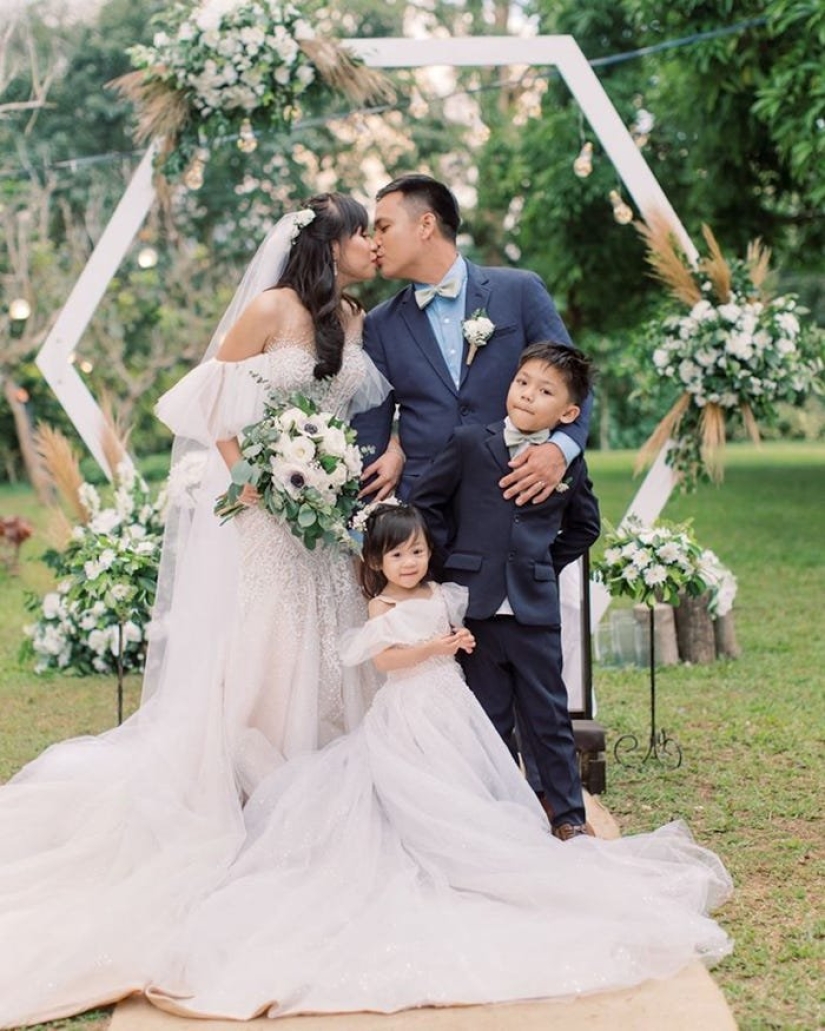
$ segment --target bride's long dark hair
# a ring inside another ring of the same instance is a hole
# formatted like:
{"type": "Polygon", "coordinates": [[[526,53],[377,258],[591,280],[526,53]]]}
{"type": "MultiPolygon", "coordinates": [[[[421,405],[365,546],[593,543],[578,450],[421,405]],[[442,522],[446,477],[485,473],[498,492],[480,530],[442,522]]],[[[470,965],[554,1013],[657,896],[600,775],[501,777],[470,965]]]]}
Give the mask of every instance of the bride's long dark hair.
{"type": "MultiPolygon", "coordinates": [[[[320,379],[336,374],[341,367],[345,334],[339,311],[340,298],[336,290],[335,265],[332,249],[333,241],[344,242],[360,230],[366,232],[368,225],[368,213],[360,203],[348,195],[334,192],[320,194],[309,199],[303,206],[315,212],[315,219],[300,229],[292,246],[286,267],[276,286],[292,288],[308,311],[314,324],[317,360],[313,377],[320,379]]],[[[343,295],[356,311],[360,306],[355,298],[343,295]]]]}

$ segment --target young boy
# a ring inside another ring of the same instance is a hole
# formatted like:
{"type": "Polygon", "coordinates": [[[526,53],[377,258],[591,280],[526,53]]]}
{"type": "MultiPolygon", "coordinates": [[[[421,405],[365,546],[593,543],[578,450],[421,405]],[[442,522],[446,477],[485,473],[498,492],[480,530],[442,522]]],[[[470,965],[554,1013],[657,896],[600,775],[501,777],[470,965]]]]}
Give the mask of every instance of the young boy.
{"type": "Polygon", "coordinates": [[[583,555],[600,534],[600,514],[582,456],[572,461],[562,482],[544,503],[520,506],[503,498],[498,482],[509,470],[508,462],[528,445],[546,440],[553,428],[575,421],[592,382],[591,362],[575,348],[539,342],[524,349],[507,396],[507,419],[487,426],[460,426],[446,448],[420,476],[409,500],[423,511],[436,545],[435,566],[440,578],[466,585],[470,589],[466,625],[476,638],[476,651],[461,658],[468,684],[505,742],[510,744],[518,710],[519,728],[533,756],[552,815],[553,833],[564,841],[587,831],[580,779],[562,669],[560,618],[557,576],[563,567],[583,555]]]}

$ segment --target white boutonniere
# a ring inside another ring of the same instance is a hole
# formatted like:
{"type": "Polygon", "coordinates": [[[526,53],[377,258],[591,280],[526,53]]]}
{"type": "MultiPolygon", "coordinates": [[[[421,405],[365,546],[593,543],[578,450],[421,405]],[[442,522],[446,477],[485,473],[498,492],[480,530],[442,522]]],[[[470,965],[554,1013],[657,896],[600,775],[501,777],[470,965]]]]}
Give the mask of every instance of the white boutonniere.
{"type": "Polygon", "coordinates": [[[572,477],[569,477],[568,479],[560,481],[555,488],[555,493],[562,493],[566,492],[570,489],[572,481],[572,477]]]}
{"type": "Polygon", "coordinates": [[[463,336],[470,345],[466,362],[467,366],[471,365],[479,348],[486,345],[493,334],[496,327],[487,314],[485,309],[477,309],[466,319],[462,323],[463,336]]]}

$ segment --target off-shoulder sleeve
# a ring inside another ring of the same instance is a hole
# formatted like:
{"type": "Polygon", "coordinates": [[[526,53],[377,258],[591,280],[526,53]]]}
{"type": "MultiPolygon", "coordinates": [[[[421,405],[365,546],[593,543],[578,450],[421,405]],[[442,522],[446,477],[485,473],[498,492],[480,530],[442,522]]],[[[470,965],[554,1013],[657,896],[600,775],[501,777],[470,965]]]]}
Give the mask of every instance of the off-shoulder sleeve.
{"type": "Polygon", "coordinates": [[[379,370],[366,352],[362,350],[361,355],[364,371],[361,383],[351,399],[347,412],[347,419],[382,404],[392,391],[392,386],[379,370]]]}
{"type": "Polygon", "coordinates": [[[438,632],[439,615],[429,599],[402,603],[381,615],[369,619],[363,627],[343,632],[339,641],[339,650],[344,666],[357,665],[364,662],[390,647],[400,645],[413,645],[429,639],[438,632]]]}
{"type": "Polygon", "coordinates": [[[467,587],[451,582],[440,584],[439,588],[447,608],[450,624],[455,627],[463,625],[469,601],[469,592],[467,587]]]}
{"type": "Polygon", "coordinates": [[[269,356],[263,354],[237,362],[225,362],[212,359],[202,363],[190,372],[160,398],[155,407],[156,416],[175,433],[206,445],[236,436],[247,426],[262,418],[268,387],[265,376],[269,356]]]}

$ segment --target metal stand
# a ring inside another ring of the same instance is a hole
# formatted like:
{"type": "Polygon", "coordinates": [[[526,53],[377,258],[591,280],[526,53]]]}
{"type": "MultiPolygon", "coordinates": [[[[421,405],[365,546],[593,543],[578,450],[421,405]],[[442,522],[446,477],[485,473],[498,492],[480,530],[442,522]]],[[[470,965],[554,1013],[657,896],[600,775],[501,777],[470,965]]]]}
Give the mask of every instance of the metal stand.
{"type": "Polygon", "coordinates": [[[618,739],[614,747],[614,757],[620,765],[630,768],[636,766],[640,767],[651,758],[670,769],[676,769],[682,764],[682,750],[677,741],[667,735],[664,729],[656,731],[655,686],[655,638],[654,605],[649,607],[649,664],[650,686],[650,732],[647,750],[638,763],[632,761],[632,754],[641,747],[639,740],[635,734],[625,734],[618,739]],[[626,761],[629,756],[631,761],[626,761]]]}

